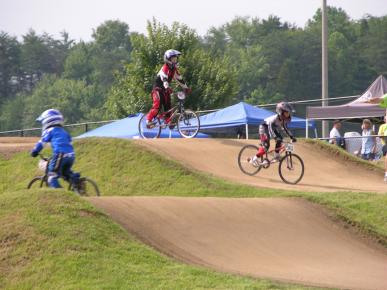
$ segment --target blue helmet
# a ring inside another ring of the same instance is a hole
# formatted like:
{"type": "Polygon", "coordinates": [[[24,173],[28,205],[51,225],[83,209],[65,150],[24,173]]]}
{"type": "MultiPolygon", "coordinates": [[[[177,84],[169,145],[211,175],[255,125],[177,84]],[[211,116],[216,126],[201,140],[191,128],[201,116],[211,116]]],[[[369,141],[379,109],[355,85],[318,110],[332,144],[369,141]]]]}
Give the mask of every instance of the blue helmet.
{"type": "Polygon", "coordinates": [[[60,111],[59,111],[55,109],[49,109],[45,111],[35,120],[42,124],[42,130],[45,130],[50,127],[55,125],[59,125],[62,126],[64,122],[64,120],[63,116],[60,111]]]}

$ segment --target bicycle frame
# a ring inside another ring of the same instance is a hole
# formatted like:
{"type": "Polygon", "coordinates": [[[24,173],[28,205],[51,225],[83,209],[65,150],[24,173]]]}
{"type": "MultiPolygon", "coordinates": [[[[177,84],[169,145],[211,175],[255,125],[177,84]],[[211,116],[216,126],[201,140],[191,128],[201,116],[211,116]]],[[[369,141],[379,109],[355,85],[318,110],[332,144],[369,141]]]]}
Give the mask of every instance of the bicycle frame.
{"type": "Polygon", "coordinates": [[[169,114],[171,114],[170,121],[171,119],[171,124],[174,124],[173,120],[174,121],[178,115],[184,112],[184,107],[183,100],[178,99],[178,104],[174,106],[170,109],[167,111],[159,112],[157,116],[160,120],[161,119],[165,120],[165,116],[169,114]]]}
{"type": "Polygon", "coordinates": [[[161,135],[161,130],[166,128],[168,125],[170,132],[176,128],[180,135],[185,138],[194,138],[198,133],[200,129],[200,120],[198,116],[194,111],[184,108],[184,104],[185,94],[182,92],[178,92],[177,95],[178,100],[174,106],[168,110],[164,112],[163,108],[159,108],[157,114],[150,124],[147,120],[149,113],[142,116],[139,121],[138,125],[138,129],[140,134],[142,138],[147,139],[152,138],[157,138],[161,135]]]}
{"type": "MultiPolygon", "coordinates": [[[[287,153],[291,154],[291,152],[287,151],[286,144],[292,144],[292,142],[283,141],[279,151],[279,153],[281,156],[284,152],[287,153]]],[[[274,148],[270,150],[265,153],[266,160],[267,158],[268,160],[268,155],[274,152],[275,152],[275,148],[274,148]]]]}
{"type": "MultiPolygon", "coordinates": [[[[47,163],[44,173],[43,178],[44,181],[48,182],[48,178],[49,166],[51,159],[50,157],[46,157],[41,154],[39,154],[40,159],[46,161],[47,163]]],[[[68,183],[69,183],[69,189],[71,185],[71,181],[67,178],[64,176],[60,175],[59,178],[60,178],[68,183]]]]}

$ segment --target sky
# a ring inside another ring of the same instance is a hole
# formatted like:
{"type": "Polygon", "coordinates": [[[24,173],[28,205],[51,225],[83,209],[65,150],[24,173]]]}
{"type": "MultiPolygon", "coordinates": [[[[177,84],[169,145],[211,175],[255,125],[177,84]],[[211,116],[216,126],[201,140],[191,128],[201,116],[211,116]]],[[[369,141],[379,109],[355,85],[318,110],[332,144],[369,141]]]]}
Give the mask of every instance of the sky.
{"type": "MultiPolygon", "coordinates": [[[[145,33],[147,21],[155,17],[158,21],[169,25],[175,21],[181,22],[196,30],[198,34],[203,36],[213,26],[218,27],[230,21],[237,16],[246,16],[266,18],[270,15],[275,15],[286,21],[303,28],[308,20],[312,18],[316,11],[322,4],[322,0],[189,0],[181,1],[163,0],[108,0],[0,0],[0,30],[19,38],[31,28],[39,34],[46,32],[55,37],[59,37],[61,31],[67,31],[72,39],[90,41],[93,30],[106,20],[118,20],[128,23],[130,31],[145,33]]],[[[387,15],[387,0],[327,0],[328,5],[343,8],[352,19],[359,19],[368,14],[375,16],[382,16],[387,15]]]]}

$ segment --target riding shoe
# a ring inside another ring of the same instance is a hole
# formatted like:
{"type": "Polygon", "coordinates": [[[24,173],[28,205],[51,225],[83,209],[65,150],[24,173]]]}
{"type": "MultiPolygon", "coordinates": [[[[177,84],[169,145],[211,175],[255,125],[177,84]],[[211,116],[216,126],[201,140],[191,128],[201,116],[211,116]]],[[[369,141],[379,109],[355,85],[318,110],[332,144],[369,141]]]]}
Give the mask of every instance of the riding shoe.
{"type": "Polygon", "coordinates": [[[155,125],[156,123],[153,121],[146,120],[146,126],[148,129],[152,129],[155,125]]]}

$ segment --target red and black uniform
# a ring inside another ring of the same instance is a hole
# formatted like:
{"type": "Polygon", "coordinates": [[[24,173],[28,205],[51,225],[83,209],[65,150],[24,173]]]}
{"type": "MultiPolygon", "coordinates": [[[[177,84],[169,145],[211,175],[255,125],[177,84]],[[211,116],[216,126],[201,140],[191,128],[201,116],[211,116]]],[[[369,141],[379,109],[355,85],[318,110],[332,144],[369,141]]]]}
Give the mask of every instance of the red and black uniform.
{"type": "MultiPolygon", "coordinates": [[[[168,111],[171,107],[171,96],[172,90],[169,86],[170,82],[173,80],[177,81],[180,86],[185,89],[188,88],[185,82],[182,77],[179,73],[176,65],[173,65],[165,63],[160,70],[157,75],[151,94],[153,101],[152,107],[147,116],[147,121],[152,121],[155,116],[156,118],[162,104],[164,111],[168,111]]],[[[169,123],[170,114],[166,114],[166,123],[169,123]]]]}

